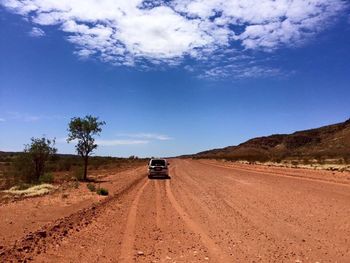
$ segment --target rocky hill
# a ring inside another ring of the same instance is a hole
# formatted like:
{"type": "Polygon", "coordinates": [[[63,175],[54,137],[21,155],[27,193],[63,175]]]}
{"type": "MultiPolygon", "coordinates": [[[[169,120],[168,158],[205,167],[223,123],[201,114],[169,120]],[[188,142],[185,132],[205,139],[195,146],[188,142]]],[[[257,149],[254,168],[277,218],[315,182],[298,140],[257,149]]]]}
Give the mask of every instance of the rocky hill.
{"type": "Polygon", "coordinates": [[[279,134],[263,137],[254,138],[236,146],[231,146],[219,149],[210,150],[198,153],[192,156],[196,158],[221,158],[231,160],[264,161],[278,161],[288,159],[298,159],[309,160],[314,159],[320,161],[328,159],[333,159],[338,161],[350,162],[350,119],[345,122],[308,130],[298,131],[292,134],[279,134]]]}

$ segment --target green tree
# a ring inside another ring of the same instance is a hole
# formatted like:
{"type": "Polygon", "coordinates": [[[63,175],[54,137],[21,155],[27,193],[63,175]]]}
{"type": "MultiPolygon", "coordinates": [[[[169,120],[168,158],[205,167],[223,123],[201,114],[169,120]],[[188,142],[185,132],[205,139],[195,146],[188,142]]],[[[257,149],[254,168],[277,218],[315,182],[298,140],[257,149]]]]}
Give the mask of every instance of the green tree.
{"type": "Polygon", "coordinates": [[[46,162],[48,161],[50,157],[54,156],[58,150],[54,147],[55,143],[55,139],[51,140],[44,137],[40,138],[31,138],[31,143],[26,145],[25,146],[24,152],[33,165],[33,175],[28,177],[28,180],[38,182],[40,177],[44,176],[46,162]]]}
{"type": "Polygon", "coordinates": [[[69,132],[67,141],[68,143],[75,140],[77,141],[77,145],[75,147],[78,154],[83,158],[84,164],[84,172],[83,179],[86,180],[87,178],[87,174],[88,160],[93,151],[97,148],[97,144],[95,144],[95,140],[93,136],[100,134],[102,130],[102,126],[105,125],[105,121],[99,121],[98,117],[94,117],[90,115],[88,115],[83,118],[77,117],[72,118],[69,124],[68,132],[69,132]]]}

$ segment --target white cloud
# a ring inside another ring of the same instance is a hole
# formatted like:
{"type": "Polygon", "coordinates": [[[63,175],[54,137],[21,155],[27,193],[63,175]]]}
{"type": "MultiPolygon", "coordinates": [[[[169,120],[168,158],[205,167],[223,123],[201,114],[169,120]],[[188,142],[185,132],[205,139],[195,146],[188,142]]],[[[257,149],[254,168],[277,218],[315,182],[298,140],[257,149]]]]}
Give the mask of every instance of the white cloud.
{"type": "Polygon", "coordinates": [[[165,141],[168,140],[172,140],[173,138],[167,135],[154,133],[120,133],[116,135],[122,137],[138,138],[142,139],[157,140],[165,141]]]}
{"type": "Polygon", "coordinates": [[[23,113],[12,111],[10,111],[6,114],[9,120],[18,120],[28,122],[36,122],[40,120],[41,118],[40,116],[32,115],[27,113],[23,113]]]}
{"type": "MultiPolygon", "coordinates": [[[[109,146],[128,145],[138,145],[147,144],[150,142],[147,140],[139,140],[121,139],[96,139],[95,142],[97,145],[102,146],[109,146]]],[[[64,138],[60,138],[56,139],[56,143],[64,144],[67,143],[67,139],[66,137],[64,138]]],[[[77,140],[73,140],[74,141],[70,142],[74,144],[77,143],[77,140]]]]}
{"type": "Polygon", "coordinates": [[[177,0],[175,6],[176,9],[186,13],[194,17],[199,17],[203,19],[208,19],[212,17],[214,23],[218,25],[233,25],[237,29],[232,31],[233,35],[231,39],[241,42],[242,46],[248,49],[263,49],[272,50],[281,46],[294,46],[304,42],[305,39],[321,31],[332,19],[346,9],[345,1],[339,0],[262,0],[258,1],[252,0],[215,0],[211,1],[201,0],[189,1],[191,0],[177,0]]]}
{"type": "Polygon", "coordinates": [[[5,122],[6,120],[7,119],[1,118],[0,117],[0,122],[5,122]]]}
{"type": "Polygon", "coordinates": [[[40,37],[45,36],[45,32],[41,29],[37,27],[33,27],[31,31],[29,33],[30,36],[35,37],[40,37]]]}
{"type": "Polygon", "coordinates": [[[34,116],[26,115],[28,116],[24,116],[24,121],[29,122],[36,122],[40,120],[41,118],[38,116],[34,116]]]}
{"type": "Polygon", "coordinates": [[[150,142],[146,140],[96,140],[96,144],[100,145],[101,146],[110,146],[127,145],[134,145],[147,144],[150,142]]]}
{"type": "Polygon", "coordinates": [[[67,117],[59,114],[49,115],[36,115],[28,113],[24,113],[13,111],[8,111],[4,114],[7,121],[8,120],[9,121],[14,120],[28,122],[37,122],[42,120],[46,120],[53,121],[64,119],[68,119],[67,117]]]}
{"type": "Polygon", "coordinates": [[[234,65],[229,65],[217,67],[212,68],[207,70],[203,73],[199,75],[200,78],[207,79],[212,79],[231,78],[236,79],[257,78],[261,78],[275,76],[282,76],[283,74],[280,69],[264,66],[255,65],[247,66],[249,65],[232,64],[234,65]]]}
{"type": "MultiPolygon", "coordinates": [[[[261,50],[270,52],[282,47],[299,46],[328,26],[337,17],[345,13],[348,9],[348,4],[343,0],[193,0],[174,0],[170,1],[162,0],[153,1],[131,0],[62,0],[58,1],[50,0],[0,0],[0,4],[6,7],[12,12],[20,14],[36,25],[44,26],[54,25],[67,34],[67,39],[76,46],[76,53],[79,57],[86,58],[94,56],[106,62],[116,65],[121,65],[146,67],[144,62],[150,62],[156,65],[163,64],[178,65],[186,58],[205,63],[213,58],[213,53],[231,50],[261,50]]],[[[34,35],[40,36],[45,33],[35,26],[32,31],[34,35]]]]}

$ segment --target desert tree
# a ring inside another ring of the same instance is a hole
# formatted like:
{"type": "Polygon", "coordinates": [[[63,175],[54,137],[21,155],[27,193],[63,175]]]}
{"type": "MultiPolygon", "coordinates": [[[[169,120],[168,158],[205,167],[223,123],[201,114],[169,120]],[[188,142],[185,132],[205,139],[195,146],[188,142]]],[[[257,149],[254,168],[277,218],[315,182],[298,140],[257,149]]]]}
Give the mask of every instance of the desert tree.
{"type": "Polygon", "coordinates": [[[44,175],[46,162],[53,156],[56,154],[57,150],[54,146],[55,144],[55,139],[51,140],[44,137],[40,138],[31,138],[31,143],[25,145],[24,153],[33,165],[33,174],[26,177],[31,181],[35,181],[35,182],[39,181],[40,177],[44,175]]]}
{"type": "Polygon", "coordinates": [[[75,147],[78,154],[83,158],[84,164],[84,170],[83,179],[86,180],[87,178],[87,170],[89,157],[97,147],[94,136],[98,135],[102,132],[102,127],[106,123],[103,121],[99,121],[100,118],[88,115],[83,118],[77,117],[72,118],[69,124],[68,130],[69,134],[68,135],[67,142],[76,141],[76,145],[75,147]]]}

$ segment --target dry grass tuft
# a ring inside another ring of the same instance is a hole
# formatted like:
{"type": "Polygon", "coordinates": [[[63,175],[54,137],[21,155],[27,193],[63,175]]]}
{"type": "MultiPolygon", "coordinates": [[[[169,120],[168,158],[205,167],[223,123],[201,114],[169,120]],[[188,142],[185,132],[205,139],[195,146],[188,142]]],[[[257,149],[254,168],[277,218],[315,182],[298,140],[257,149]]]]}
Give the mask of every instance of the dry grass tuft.
{"type": "Polygon", "coordinates": [[[49,193],[56,188],[53,185],[49,184],[42,184],[40,185],[36,185],[23,190],[21,190],[19,186],[15,186],[13,187],[8,190],[2,191],[5,193],[22,196],[28,197],[41,196],[49,193]]]}

